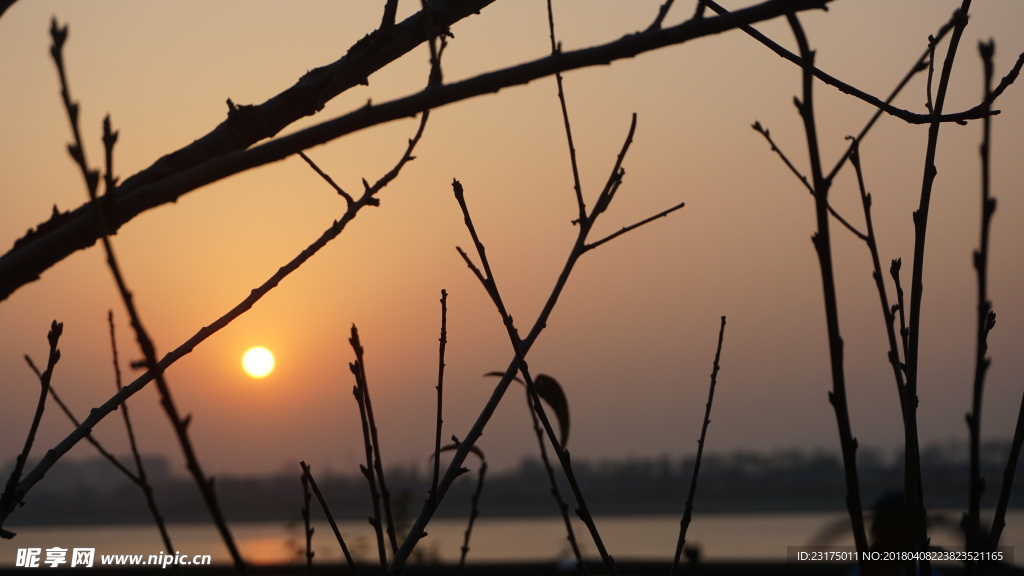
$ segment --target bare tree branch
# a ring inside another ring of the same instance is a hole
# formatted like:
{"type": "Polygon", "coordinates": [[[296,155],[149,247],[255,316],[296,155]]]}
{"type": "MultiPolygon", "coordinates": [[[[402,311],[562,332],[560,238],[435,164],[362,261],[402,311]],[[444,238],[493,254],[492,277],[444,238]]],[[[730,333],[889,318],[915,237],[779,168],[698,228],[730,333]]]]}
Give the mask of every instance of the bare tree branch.
{"type": "Polygon", "coordinates": [[[815,203],[817,230],[812,239],[818,257],[822,280],[830,355],[832,389],[829,393],[829,400],[835,411],[845,474],[846,491],[846,502],[851,521],[851,526],[862,572],[868,549],[856,463],[857,441],[852,432],[847,402],[844,362],[844,344],[840,333],[838,307],[829,223],[828,198],[831,183],[823,173],[816,126],[813,100],[814,54],[795,13],[789,13],[787,17],[799,46],[802,65],[802,97],[795,101],[803,121],[809,154],[815,203]]]}
{"type": "Polygon", "coordinates": [[[358,576],[359,572],[335,519],[328,506],[312,475],[310,467],[305,461],[301,461],[300,465],[303,471],[303,477],[307,479],[310,487],[313,493],[316,497],[326,517],[344,554],[347,564],[353,575],[358,576]]]}
{"type": "MultiPolygon", "coordinates": [[[[39,376],[40,386],[40,394],[32,421],[22,451],[17,457],[11,474],[0,497],[0,519],[7,514],[21,503],[24,493],[18,490],[22,473],[30,453],[45,407],[45,403],[49,390],[53,370],[60,358],[60,351],[57,346],[63,330],[63,324],[54,320],[48,333],[49,352],[48,356],[47,367],[39,376]]],[[[15,534],[2,528],[2,522],[0,522],[0,537],[11,539],[15,534]]]]}
{"type": "Polygon", "coordinates": [[[680,531],[674,556],[669,575],[672,576],[676,574],[685,544],[687,531],[692,518],[693,504],[698,483],[698,477],[707,431],[710,424],[710,417],[718,373],[720,368],[720,361],[726,323],[726,316],[722,316],[721,321],[717,347],[712,369],[709,391],[701,433],[698,442],[698,448],[695,458],[687,500],[685,504],[683,515],[680,522],[680,531]]]}
{"type": "MultiPolygon", "coordinates": [[[[905,357],[907,373],[904,421],[905,435],[905,488],[910,524],[912,551],[919,552],[925,550],[928,544],[925,507],[923,495],[917,420],[919,371],[919,353],[925,249],[931,194],[937,172],[935,161],[941,124],[939,118],[942,113],[958,46],[967,22],[971,0],[963,0],[955,18],[934,101],[926,148],[919,207],[913,214],[915,240],[909,304],[908,349],[905,357]]],[[[930,575],[930,562],[921,562],[922,571],[926,576],[930,575]]]]}
{"type": "MultiPolygon", "coordinates": [[[[186,341],[160,359],[156,369],[162,372],[182,357],[192,352],[198,345],[246,312],[289,275],[300,267],[327,244],[339,236],[349,222],[355,218],[360,210],[367,206],[376,206],[379,202],[375,195],[397,177],[403,166],[413,159],[412,152],[422,136],[429,114],[424,113],[415,136],[410,140],[403,156],[393,168],[373,185],[368,187],[358,199],[311,244],[279,269],[267,280],[249,292],[245,298],[210,324],[202,328],[186,341]]],[[[92,410],[79,427],[46,453],[40,461],[17,485],[14,494],[19,500],[36,484],[40,481],[49,469],[78,442],[90,434],[94,426],[124,403],[127,399],[154,380],[156,372],[149,370],[122,388],[103,404],[92,410]]],[[[0,507],[0,526],[12,511],[0,507]]]]}
{"type": "MultiPolygon", "coordinates": [[[[983,135],[980,150],[982,167],[981,214],[981,229],[979,246],[973,256],[973,264],[976,271],[978,284],[977,307],[976,357],[971,410],[966,417],[970,441],[970,469],[968,514],[964,520],[967,548],[972,551],[985,550],[987,542],[981,526],[981,501],[984,485],[981,469],[981,420],[984,379],[991,362],[988,356],[988,337],[997,320],[988,291],[988,271],[991,221],[996,208],[996,199],[991,195],[990,174],[991,120],[987,117],[983,123],[983,135]]],[[[986,100],[992,89],[994,42],[983,43],[979,45],[984,71],[984,92],[986,100]]],[[[968,566],[969,571],[977,573],[979,563],[973,563],[968,566]]]]}
{"type": "MultiPolygon", "coordinates": [[[[163,370],[158,369],[158,360],[155,345],[144,326],[139,312],[115,254],[102,208],[102,204],[98,202],[99,171],[89,168],[79,124],[79,104],[71,99],[63,57],[63,48],[68,32],[66,27],[60,27],[54,17],[51,26],[52,45],[51,53],[60,77],[62,99],[66,108],[74,139],[68,147],[69,152],[79,167],[85,182],[90,200],[90,205],[94,206],[97,228],[103,232],[101,239],[107,263],[127,312],[147,369],[153,373],[161,400],[160,404],[169,419],[185,460],[186,466],[196,483],[203,500],[239,574],[247,574],[247,567],[234,540],[214,489],[213,479],[205,474],[199,461],[188,430],[191,417],[181,415],[174,400],[163,370]]],[[[117,181],[113,174],[113,149],[118,134],[112,130],[109,116],[105,119],[103,140],[106,154],[106,182],[108,189],[117,181]]]]}
{"type": "MultiPolygon", "coordinates": [[[[898,108],[893,105],[844,82],[815,67],[812,72],[814,76],[823,82],[909,123],[916,124],[930,124],[935,119],[931,113],[916,113],[898,108]]],[[[998,114],[999,111],[987,109],[985,101],[965,111],[938,116],[938,121],[964,123],[968,120],[979,119],[986,115],[998,114]]],[[[742,30],[783,58],[801,66],[801,60],[799,56],[787,50],[750,26],[740,26],[742,30]]],[[[1001,83],[999,89],[992,91],[992,98],[987,101],[989,105],[1013,82],[1024,64],[1024,53],[1022,53],[1017,62],[1001,83]]],[[[712,0],[701,0],[719,14],[728,14],[729,12],[712,0]]],[[[943,28],[942,34],[949,30],[948,25],[943,28]]]]}
{"type": "Polygon", "coordinates": [[[0,17],[14,4],[16,0],[0,0],[0,17]]]}
{"type": "MultiPolygon", "coordinates": [[[[563,71],[608,64],[615,60],[633,57],[645,52],[719,33],[745,25],[777,17],[789,11],[823,8],[830,0],[770,0],[723,16],[685,22],[673,27],[628,35],[616,41],[575,51],[561,53],[450,84],[430,87],[418,93],[379,105],[367,105],[353,112],[244,151],[236,148],[215,158],[185,158],[190,155],[176,153],[161,160],[154,167],[128,179],[114,193],[104,199],[103,209],[110,234],[145,210],[174,201],[192,190],[246,170],[281,160],[295,153],[375,125],[412,116],[420,112],[525,83],[563,71]]],[[[95,226],[93,209],[88,204],[66,213],[59,212],[15,243],[14,247],[0,258],[0,302],[22,286],[37,279],[40,274],[74,252],[92,246],[102,235],[95,226]]],[[[250,115],[250,108],[239,108],[240,119],[250,115]]],[[[260,132],[260,139],[281,129],[275,126],[273,130],[260,132]]],[[[435,25],[439,25],[440,13],[432,12],[435,25]]]]}

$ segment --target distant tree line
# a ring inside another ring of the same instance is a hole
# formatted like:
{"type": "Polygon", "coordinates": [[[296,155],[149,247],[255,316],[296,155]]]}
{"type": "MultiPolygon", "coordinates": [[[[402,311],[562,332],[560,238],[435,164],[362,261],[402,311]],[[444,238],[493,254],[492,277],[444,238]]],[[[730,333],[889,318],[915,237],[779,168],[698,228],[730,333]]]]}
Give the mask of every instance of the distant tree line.
{"type": "MultiPolygon", "coordinates": [[[[737,451],[725,454],[706,454],[701,464],[700,499],[694,513],[815,511],[842,510],[843,467],[839,454],[818,450],[787,449],[770,452],[737,451]]],[[[695,458],[665,456],[577,462],[577,478],[591,496],[593,512],[598,515],[643,514],[678,514],[682,509],[695,458]]],[[[103,459],[61,461],[62,472],[40,488],[47,497],[18,517],[21,524],[124,523],[151,523],[141,498],[103,459]]],[[[299,519],[301,488],[294,473],[278,473],[259,476],[225,476],[215,479],[223,491],[222,504],[236,521],[291,521],[299,519]]],[[[480,501],[482,518],[558,515],[552,503],[546,471],[541,462],[530,457],[511,470],[492,472],[480,501]]],[[[961,445],[931,445],[922,450],[922,470],[930,480],[925,495],[929,508],[964,508],[963,496],[969,479],[969,464],[961,445]]],[[[147,466],[161,499],[175,504],[167,507],[168,520],[174,522],[202,522],[207,511],[188,479],[171,473],[171,467],[162,458],[152,457],[147,466]]],[[[865,499],[869,504],[884,493],[900,488],[903,476],[903,455],[867,448],[862,449],[862,483],[865,499]]],[[[365,497],[365,479],[354,472],[350,474],[326,474],[320,484],[336,515],[349,520],[366,518],[370,509],[365,497]]],[[[389,470],[398,516],[409,517],[416,511],[429,480],[426,473],[409,466],[389,470]]],[[[453,484],[451,496],[438,512],[443,517],[465,517],[474,485],[467,480],[453,484]]],[[[993,442],[983,446],[982,470],[985,478],[994,482],[1002,472],[1001,455],[1007,450],[1006,442],[993,442]]],[[[1016,489],[1010,506],[1021,506],[1021,489],[1016,489]]],[[[994,492],[984,506],[995,506],[994,492]]]]}

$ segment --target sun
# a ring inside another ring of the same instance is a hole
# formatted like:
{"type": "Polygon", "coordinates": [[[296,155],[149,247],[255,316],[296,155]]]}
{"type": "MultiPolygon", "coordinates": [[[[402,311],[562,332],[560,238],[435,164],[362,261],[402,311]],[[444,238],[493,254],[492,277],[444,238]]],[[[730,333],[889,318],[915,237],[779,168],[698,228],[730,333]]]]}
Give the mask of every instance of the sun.
{"type": "Polygon", "coordinates": [[[243,368],[247,374],[254,378],[262,378],[268,375],[274,370],[275,364],[275,358],[271,351],[263,347],[253,347],[246,351],[242,358],[242,364],[243,368]]]}

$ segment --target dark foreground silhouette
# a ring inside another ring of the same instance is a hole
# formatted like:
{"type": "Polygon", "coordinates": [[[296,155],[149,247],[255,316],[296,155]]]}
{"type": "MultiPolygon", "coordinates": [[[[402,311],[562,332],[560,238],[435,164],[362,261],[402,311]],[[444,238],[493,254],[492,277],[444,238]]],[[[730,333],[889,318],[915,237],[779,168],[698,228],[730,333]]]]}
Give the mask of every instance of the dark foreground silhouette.
{"type": "MultiPolygon", "coordinates": [[[[677,573],[683,575],[717,576],[830,575],[848,575],[854,565],[845,563],[731,562],[713,562],[715,563],[683,564],[677,573]]],[[[570,576],[579,573],[572,563],[549,562],[545,563],[497,563],[469,564],[460,572],[464,576],[570,576]]],[[[669,572],[670,562],[644,562],[616,561],[621,576],[663,576],[669,572]]],[[[249,572],[253,576],[287,576],[308,574],[305,563],[286,565],[263,565],[251,566],[249,572]]],[[[409,576],[447,576],[459,573],[458,566],[453,564],[420,564],[407,566],[402,574],[409,576]]],[[[92,567],[85,570],[91,576],[142,574],[173,574],[174,570],[157,567],[143,569],[135,568],[92,567]]],[[[190,575],[228,576],[236,573],[232,565],[186,568],[183,573],[190,575]]],[[[346,576],[353,573],[347,565],[333,564],[313,565],[312,574],[346,576]]],[[[987,575],[1024,575],[1024,568],[1008,565],[992,565],[987,575]]],[[[944,564],[941,572],[947,576],[957,576],[966,573],[962,565],[944,564]]],[[[362,564],[358,566],[360,576],[380,575],[379,565],[362,564]]],[[[587,569],[591,575],[600,575],[608,573],[601,562],[588,562],[587,569]]],[[[79,568],[45,569],[49,575],[83,574],[79,568]]],[[[24,569],[0,568],[0,574],[24,573],[24,569]]]]}

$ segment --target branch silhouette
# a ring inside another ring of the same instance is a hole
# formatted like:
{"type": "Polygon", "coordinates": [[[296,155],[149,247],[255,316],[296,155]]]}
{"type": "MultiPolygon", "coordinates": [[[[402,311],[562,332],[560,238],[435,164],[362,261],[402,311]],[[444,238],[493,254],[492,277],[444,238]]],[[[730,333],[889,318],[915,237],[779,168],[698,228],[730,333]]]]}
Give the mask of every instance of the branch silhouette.
{"type": "Polygon", "coordinates": [[[814,56],[802,27],[796,14],[790,12],[787,17],[800,49],[802,68],[802,96],[794,100],[802,120],[808,147],[817,229],[812,240],[818,259],[822,279],[832,381],[832,388],[828,397],[834,409],[838,428],[846,482],[846,502],[861,569],[864,570],[864,555],[869,551],[864,523],[856,461],[857,440],[853,437],[847,403],[844,361],[844,344],[840,333],[838,307],[829,222],[828,199],[831,183],[823,174],[813,102],[814,56]]]}
{"type": "MultiPolygon", "coordinates": [[[[981,441],[982,399],[985,377],[991,361],[988,357],[988,335],[997,322],[988,290],[989,280],[990,239],[991,221],[996,209],[996,200],[991,194],[990,172],[991,136],[991,120],[987,117],[983,123],[983,136],[980,148],[982,181],[981,190],[981,221],[979,246],[973,254],[973,265],[976,271],[978,288],[977,301],[977,323],[974,378],[971,410],[966,417],[970,440],[970,471],[968,512],[964,520],[967,548],[973,551],[988,550],[988,542],[982,530],[981,513],[981,498],[985,486],[981,471],[981,441]]],[[[984,93],[987,97],[992,91],[993,60],[995,48],[994,42],[983,43],[979,45],[984,71],[984,93]]],[[[976,574],[980,566],[976,562],[968,568],[976,574]]]]}
{"type": "Polygon", "coordinates": [[[680,524],[680,530],[669,576],[674,576],[677,572],[686,541],[686,534],[692,518],[693,505],[697,488],[699,471],[707,432],[710,422],[710,418],[717,378],[720,367],[720,361],[726,323],[726,316],[722,316],[721,321],[717,347],[712,370],[707,403],[696,455],[688,494],[680,524]]]}
{"type": "MultiPolygon", "coordinates": [[[[393,574],[401,571],[418,540],[424,536],[426,527],[451,484],[464,470],[462,466],[517,373],[521,372],[533,397],[535,410],[559,459],[579,506],[577,513],[587,526],[610,574],[616,574],[613,558],[606,551],[572,472],[569,454],[561,445],[544,411],[529,373],[525,359],[530,349],[543,330],[576,264],[582,256],[594,248],[595,244],[588,244],[588,237],[601,214],[607,209],[621,184],[624,173],[621,164],[631,144],[636,126],[636,115],[633,114],[629,130],[606,183],[587,216],[574,221],[577,226],[576,238],[559,275],[543,307],[525,338],[521,337],[501,298],[482,243],[471,220],[465,202],[463,185],[457,180],[452,181],[453,192],[462,210],[466,225],[481,260],[482,271],[460,247],[458,251],[491,298],[507,331],[514,353],[513,358],[472,427],[460,444],[437,490],[436,498],[428,499],[388,569],[393,574]]],[[[603,243],[653,220],[656,215],[599,241],[603,243]]],[[[658,215],[680,208],[681,204],[658,215]]]]}
{"type": "MultiPolygon", "coordinates": [[[[22,503],[24,492],[19,491],[21,476],[32,448],[44,410],[53,371],[60,358],[60,351],[57,346],[63,331],[63,324],[54,320],[51,324],[47,337],[49,345],[47,368],[39,375],[40,387],[40,394],[32,421],[21,453],[16,457],[15,465],[0,497],[0,518],[6,517],[11,511],[22,503]]],[[[2,522],[0,522],[0,537],[8,539],[13,538],[16,534],[2,528],[2,522]]]]}
{"type": "MultiPolygon", "coordinates": [[[[369,104],[355,111],[248,149],[233,148],[215,157],[205,157],[182,163],[173,162],[164,170],[148,172],[129,178],[104,199],[103,210],[111,234],[142,212],[176,200],[187,193],[240,172],[281,160],[299,152],[372,126],[413,116],[418,113],[552,75],[557,72],[607,64],[657,49],[724,32],[745,25],[778,17],[792,10],[801,11],[824,8],[830,0],[770,0],[718,17],[687,21],[672,27],[631,34],[612,42],[569,52],[563,52],[449,84],[430,86],[421,92],[378,105],[369,104]]],[[[95,210],[90,203],[68,212],[58,212],[17,241],[12,249],[0,257],[0,302],[75,251],[91,246],[102,237],[94,222],[95,210]]],[[[232,115],[245,124],[251,111],[248,107],[238,107],[232,115]]],[[[261,133],[260,139],[277,132],[261,133]]]]}
{"type": "Polygon", "coordinates": [[[346,560],[346,562],[353,575],[358,576],[359,572],[347,545],[340,531],[338,525],[312,475],[310,467],[305,461],[301,461],[300,466],[303,472],[303,478],[307,481],[312,492],[316,497],[333,531],[346,560]]]}
{"type": "MultiPolygon", "coordinates": [[[[152,487],[149,483],[141,457],[137,447],[134,431],[129,418],[127,405],[122,405],[121,410],[123,415],[129,441],[137,472],[133,473],[111,453],[92,435],[85,437],[86,441],[94,447],[100,455],[125,476],[142,491],[166,549],[170,550],[174,549],[163,517],[155,500],[152,487]]],[[[114,331],[113,316],[112,312],[108,312],[108,321],[113,352],[113,362],[117,389],[121,388],[121,379],[114,331]]],[[[65,402],[61,399],[51,381],[49,385],[49,394],[76,428],[80,426],[80,422],[65,402]]],[[[24,359],[42,383],[44,376],[27,354],[24,359]]],[[[175,568],[180,574],[180,566],[175,568]]]]}
{"type": "MultiPolygon", "coordinates": [[[[912,551],[924,551],[928,544],[925,506],[923,496],[919,443],[917,425],[919,365],[924,259],[931,194],[937,172],[935,162],[941,125],[938,119],[943,110],[957,50],[967,23],[971,0],[964,0],[956,14],[933,103],[932,94],[931,69],[929,73],[928,91],[929,105],[934,120],[929,125],[919,206],[913,215],[915,239],[908,313],[908,347],[905,359],[907,368],[904,406],[905,450],[906,455],[905,476],[905,486],[910,522],[912,551]]],[[[921,562],[921,569],[926,576],[930,574],[930,562],[921,562]]]]}
{"type": "MultiPolygon", "coordinates": [[[[102,204],[108,199],[106,195],[99,202],[98,190],[100,172],[89,167],[80,129],[78,103],[71,98],[63,57],[63,48],[68,35],[67,27],[60,27],[54,17],[51,24],[52,45],[50,51],[60,78],[62,99],[67,112],[74,140],[67,148],[81,171],[94,212],[96,228],[102,232],[101,240],[106,258],[106,264],[112,275],[126,310],[147,370],[153,374],[160,397],[160,404],[169,420],[185,460],[187,470],[192,475],[213,522],[231,557],[236,570],[239,574],[247,574],[247,568],[228,525],[215,491],[213,479],[204,473],[189,433],[190,415],[182,416],[174,400],[163,370],[159,368],[155,344],[143,324],[140,314],[114,251],[102,204]]],[[[103,124],[104,131],[103,140],[106,156],[105,182],[108,196],[117,179],[113,175],[113,148],[117,138],[117,132],[112,131],[108,115],[103,124]]]]}
{"type": "MultiPolygon", "coordinates": [[[[991,105],[1016,78],[1024,64],[1024,52],[1018,58],[1015,64],[996,88],[986,98],[983,102],[967,110],[956,113],[935,115],[928,113],[917,113],[893,106],[890,100],[884,101],[830,75],[816,67],[812,67],[812,74],[819,80],[867,103],[886,113],[912,124],[927,124],[934,121],[964,123],[969,120],[980,119],[1000,112],[991,109],[991,105]]],[[[749,25],[745,25],[740,28],[753,38],[757,40],[781,57],[797,65],[802,65],[801,56],[789,51],[749,25]]],[[[719,14],[726,14],[730,12],[712,0],[701,0],[701,5],[706,5],[719,14]]],[[[953,22],[943,27],[938,38],[950,30],[953,22]]],[[[954,14],[954,21],[958,18],[954,14]]]]}
{"type": "MultiPolygon", "coordinates": [[[[76,444],[91,433],[94,426],[124,403],[127,399],[153,381],[157,371],[164,371],[179,359],[193,351],[195,347],[245,313],[289,275],[300,267],[340,234],[357,215],[363,207],[379,205],[378,193],[398,176],[404,166],[415,157],[411,154],[422,137],[429,114],[424,113],[422,117],[416,134],[408,143],[405,153],[394,167],[374,184],[366,187],[363,194],[348,206],[341,218],[335,221],[311,244],[279,269],[259,286],[251,290],[245,298],[210,324],[202,328],[186,341],[162,357],[156,365],[156,371],[148,370],[120,390],[103,404],[91,410],[79,427],[48,451],[35,467],[19,481],[14,493],[19,500],[38,482],[54,464],[76,444]]],[[[13,510],[0,507],[0,527],[13,510]]]]}
{"type": "Polygon", "coordinates": [[[849,159],[855,170],[865,218],[867,233],[864,239],[870,253],[872,264],[872,277],[875,283],[882,309],[889,349],[888,358],[892,368],[901,409],[901,415],[905,413],[905,366],[900,359],[900,350],[896,333],[896,322],[895,313],[902,308],[902,298],[899,305],[890,305],[884,280],[871,211],[872,199],[866,188],[859,151],[859,143],[856,138],[852,138],[852,147],[849,159]]]}

